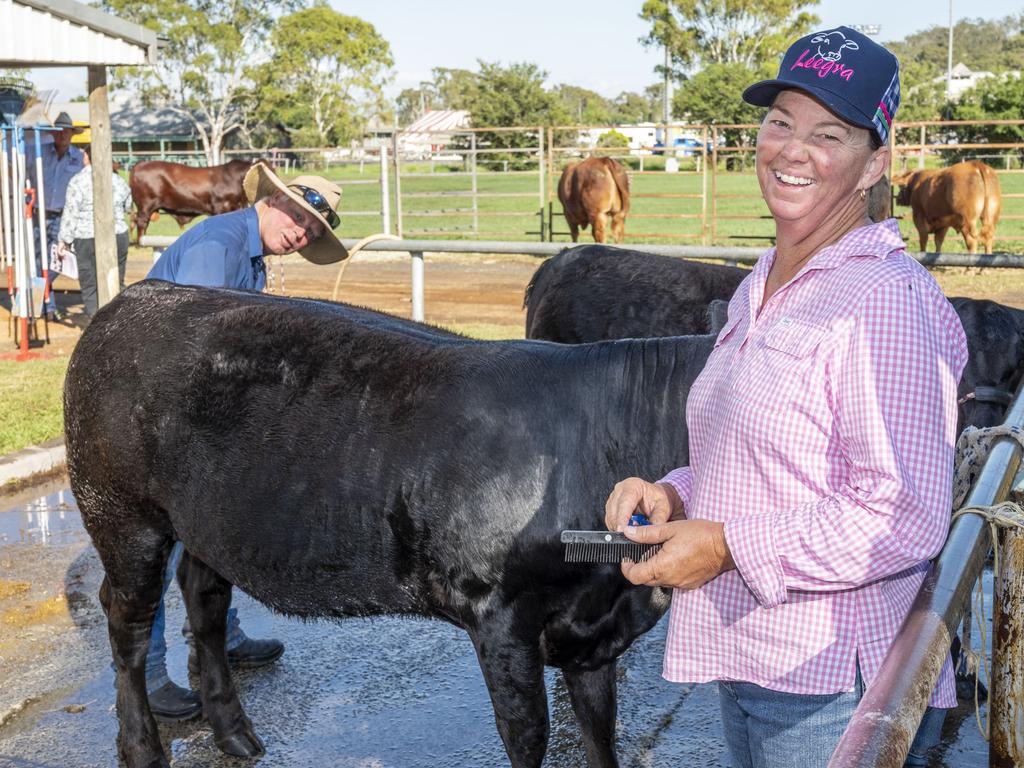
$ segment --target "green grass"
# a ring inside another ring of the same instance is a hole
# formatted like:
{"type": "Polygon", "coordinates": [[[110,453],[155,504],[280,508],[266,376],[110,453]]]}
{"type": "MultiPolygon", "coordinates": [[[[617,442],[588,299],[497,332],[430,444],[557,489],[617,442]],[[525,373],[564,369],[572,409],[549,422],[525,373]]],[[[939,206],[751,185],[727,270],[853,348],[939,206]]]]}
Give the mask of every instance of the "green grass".
{"type": "Polygon", "coordinates": [[[69,359],[66,355],[19,362],[11,360],[0,360],[0,455],[4,455],[45,441],[61,435],[63,430],[62,392],[64,379],[69,359]]]}
{"type": "MultiPolygon", "coordinates": [[[[631,174],[632,206],[626,225],[626,242],[695,244],[732,245],[768,246],[774,228],[752,172],[720,172],[706,179],[692,170],[693,165],[684,160],[681,173],[631,174]],[[699,195],[706,184],[708,224],[702,232],[700,197],[649,197],[645,195],[699,195]]],[[[473,235],[471,177],[452,174],[462,167],[435,165],[433,174],[428,163],[403,165],[402,191],[403,233],[407,238],[460,239],[539,240],[541,199],[537,175],[478,171],[478,192],[487,195],[504,194],[523,195],[515,197],[478,197],[477,234],[473,235]],[[427,211],[443,211],[442,215],[427,215],[427,211]]],[[[342,236],[356,238],[380,231],[380,193],[376,165],[368,162],[360,175],[358,165],[332,166],[325,170],[310,169],[338,181],[344,188],[342,207],[342,236]],[[355,212],[376,212],[371,217],[355,212]]],[[[1024,171],[999,171],[1004,197],[1002,219],[997,229],[996,250],[1024,253],[1024,198],[1011,198],[1006,195],[1024,195],[1024,171]]],[[[566,242],[570,240],[557,198],[551,195],[551,180],[545,178],[544,213],[549,199],[553,200],[555,241],[566,242]]],[[[917,239],[908,208],[896,207],[902,234],[916,250],[917,239]]],[[[148,229],[151,234],[177,235],[181,231],[172,218],[164,215],[148,229]]],[[[945,251],[965,252],[963,239],[953,233],[947,236],[945,251]]],[[[662,160],[648,157],[645,167],[662,160]]],[[[392,201],[392,227],[397,215],[392,201]]],[[[394,199],[394,178],[390,188],[394,199]]],[[[589,242],[589,232],[581,236],[589,242]]]]}

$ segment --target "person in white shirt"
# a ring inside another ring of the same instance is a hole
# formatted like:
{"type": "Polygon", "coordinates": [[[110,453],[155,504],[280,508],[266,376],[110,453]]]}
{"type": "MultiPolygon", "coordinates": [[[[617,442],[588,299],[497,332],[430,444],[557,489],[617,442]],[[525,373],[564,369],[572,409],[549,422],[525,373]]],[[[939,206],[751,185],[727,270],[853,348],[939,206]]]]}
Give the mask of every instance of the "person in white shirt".
{"type": "MultiPolygon", "coordinates": [[[[92,170],[87,152],[85,158],[85,167],[68,182],[58,238],[58,257],[67,258],[68,250],[73,250],[77,258],[78,276],[86,315],[91,317],[98,310],[96,257],[95,248],[93,210],[94,202],[92,170]]],[[[129,187],[120,175],[112,169],[114,225],[116,240],[120,288],[124,287],[125,273],[128,247],[128,224],[125,216],[131,212],[132,199],[129,187]]]]}

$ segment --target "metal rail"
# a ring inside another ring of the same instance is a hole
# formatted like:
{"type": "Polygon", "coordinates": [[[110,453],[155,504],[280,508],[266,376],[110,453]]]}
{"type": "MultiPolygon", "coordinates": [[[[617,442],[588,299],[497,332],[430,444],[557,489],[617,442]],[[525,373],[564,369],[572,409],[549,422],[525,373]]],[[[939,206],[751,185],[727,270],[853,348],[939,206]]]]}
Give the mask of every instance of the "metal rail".
{"type": "MultiPolygon", "coordinates": [[[[964,515],[955,522],[932,572],[922,585],[914,602],[878,672],[876,679],[859,704],[829,763],[829,768],[899,768],[903,763],[944,663],[972,587],[981,574],[991,541],[988,523],[978,515],[964,515]]],[[[1007,499],[1021,461],[1022,451],[1015,439],[998,438],[964,506],[988,506],[1007,499]]],[[[1005,418],[1005,425],[1024,427],[1024,390],[1018,390],[1005,418]]]]}
{"type": "MultiPolygon", "coordinates": [[[[414,312],[412,318],[422,322],[424,302],[423,293],[424,253],[469,253],[531,255],[540,257],[556,255],[572,245],[562,243],[544,242],[400,239],[374,242],[362,247],[366,251],[408,252],[412,258],[413,279],[411,300],[414,312]]],[[[765,249],[753,247],[730,247],[641,244],[628,247],[645,252],[679,258],[721,260],[731,263],[754,264],[765,249]]],[[[983,266],[1017,268],[1024,267],[1024,256],[1009,254],[993,254],[985,255],[921,253],[911,255],[924,264],[938,266],[983,266]]],[[[176,237],[147,235],[140,239],[139,246],[155,248],[154,259],[158,257],[160,251],[173,243],[176,237]]],[[[348,239],[341,241],[350,249],[358,240],[348,239]]]]}

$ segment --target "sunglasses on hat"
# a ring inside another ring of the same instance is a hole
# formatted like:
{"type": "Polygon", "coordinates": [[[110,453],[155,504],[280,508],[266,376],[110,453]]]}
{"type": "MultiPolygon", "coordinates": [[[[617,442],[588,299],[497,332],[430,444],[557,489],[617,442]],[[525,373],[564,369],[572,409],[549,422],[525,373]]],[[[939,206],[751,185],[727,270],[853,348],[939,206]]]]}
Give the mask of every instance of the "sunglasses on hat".
{"type": "Polygon", "coordinates": [[[314,189],[303,185],[289,185],[289,188],[300,193],[304,201],[325,217],[332,230],[339,226],[340,220],[337,214],[330,206],[327,201],[321,193],[314,189]]]}

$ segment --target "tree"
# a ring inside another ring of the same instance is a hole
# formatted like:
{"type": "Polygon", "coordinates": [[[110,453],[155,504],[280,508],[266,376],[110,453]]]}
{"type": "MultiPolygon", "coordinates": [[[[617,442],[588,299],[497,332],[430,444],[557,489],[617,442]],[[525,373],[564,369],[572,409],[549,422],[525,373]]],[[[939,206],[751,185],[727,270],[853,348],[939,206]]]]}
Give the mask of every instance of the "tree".
{"type": "Polygon", "coordinates": [[[709,64],[731,64],[753,69],[768,61],[776,61],[795,38],[809,31],[819,18],[801,9],[817,4],[817,0],[645,0],[640,16],[651,24],[650,33],[641,41],[648,46],[668,46],[674,75],[709,64]]]}
{"type": "Polygon", "coordinates": [[[117,82],[140,93],[145,104],[161,103],[190,120],[201,140],[208,164],[219,164],[225,138],[243,124],[245,106],[253,101],[241,99],[250,82],[251,66],[266,56],[266,39],[275,18],[300,6],[302,0],[236,0],[226,3],[211,3],[206,0],[103,0],[103,9],[155,31],[168,40],[154,67],[119,70],[117,82]]]}
{"type": "Polygon", "coordinates": [[[284,121],[291,131],[303,134],[300,143],[321,146],[336,145],[357,134],[361,135],[366,121],[379,110],[383,99],[383,88],[393,64],[389,45],[377,32],[373,25],[357,17],[344,15],[322,3],[280,18],[274,26],[271,39],[275,52],[274,60],[262,66],[268,76],[261,80],[263,87],[272,90],[266,101],[275,111],[293,105],[291,120],[284,121]]]}
{"type": "MultiPolygon", "coordinates": [[[[1024,14],[997,19],[962,19],[955,24],[953,38],[953,63],[963,63],[973,70],[999,72],[1024,69],[1024,14]]],[[[932,26],[927,29],[911,34],[903,40],[886,44],[900,59],[902,85],[905,92],[946,75],[948,62],[948,26],[932,26]]]]}
{"type": "MultiPolygon", "coordinates": [[[[1003,75],[981,80],[975,87],[964,94],[960,102],[953,107],[953,119],[978,121],[993,120],[1024,120],[1024,74],[1003,73],[1003,75]]],[[[957,129],[958,140],[963,143],[1019,143],[1024,141],[1024,127],[1017,125],[976,125],[957,129]]],[[[1018,155],[1024,162],[1024,150],[1018,150],[1018,155]]]]}
{"type": "Polygon", "coordinates": [[[560,84],[554,90],[571,122],[588,125],[597,124],[608,124],[612,122],[613,106],[609,100],[594,91],[574,85],[560,84]]]}
{"type": "Polygon", "coordinates": [[[469,70],[438,67],[432,69],[432,84],[433,90],[436,95],[436,109],[466,110],[470,109],[477,92],[479,75],[469,70]]]}
{"type": "MultiPolygon", "coordinates": [[[[694,75],[676,92],[673,104],[673,116],[694,123],[717,124],[721,125],[759,123],[764,113],[764,109],[745,103],[742,98],[742,91],[752,82],[773,77],[777,69],[775,65],[767,62],[752,70],[738,69],[732,65],[721,63],[710,64],[694,75]]],[[[753,146],[756,130],[744,129],[725,129],[723,135],[729,145],[753,146]]]]}
{"type": "Polygon", "coordinates": [[[620,93],[613,101],[612,122],[617,124],[626,123],[637,123],[653,121],[658,107],[647,94],[641,94],[629,91],[620,93]]]}
{"type": "Polygon", "coordinates": [[[467,70],[438,67],[432,69],[432,81],[421,82],[419,88],[407,88],[400,93],[396,100],[400,124],[408,125],[427,111],[435,109],[468,110],[477,86],[477,74],[467,70]]]}
{"type": "MultiPolygon", "coordinates": [[[[507,66],[480,61],[476,88],[468,105],[474,125],[483,127],[555,125],[569,123],[569,117],[558,98],[543,87],[547,74],[532,63],[513,63],[507,66]]],[[[481,144],[494,148],[522,148],[536,146],[537,138],[524,132],[483,132],[478,137],[481,144]]],[[[488,167],[500,167],[506,163],[515,168],[525,168],[533,161],[526,153],[485,154],[488,167]]]]}

